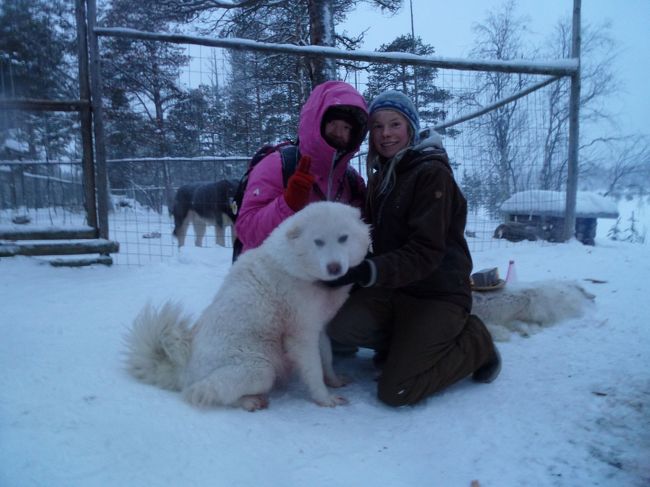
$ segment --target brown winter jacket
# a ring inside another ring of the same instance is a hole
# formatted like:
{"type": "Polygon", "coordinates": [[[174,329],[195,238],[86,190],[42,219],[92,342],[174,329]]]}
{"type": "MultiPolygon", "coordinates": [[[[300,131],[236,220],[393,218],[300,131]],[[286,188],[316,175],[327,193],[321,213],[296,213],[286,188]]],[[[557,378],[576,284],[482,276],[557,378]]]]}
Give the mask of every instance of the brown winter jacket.
{"type": "Polygon", "coordinates": [[[367,214],[372,227],[373,253],[371,260],[376,272],[374,286],[397,288],[414,297],[435,299],[455,303],[470,311],[472,302],[469,276],[472,268],[472,262],[468,246],[464,236],[467,214],[467,203],[454,179],[446,151],[436,146],[429,146],[417,151],[421,145],[406,152],[396,166],[396,182],[394,188],[386,195],[378,195],[373,183],[369,189],[370,198],[367,205],[367,214]]]}

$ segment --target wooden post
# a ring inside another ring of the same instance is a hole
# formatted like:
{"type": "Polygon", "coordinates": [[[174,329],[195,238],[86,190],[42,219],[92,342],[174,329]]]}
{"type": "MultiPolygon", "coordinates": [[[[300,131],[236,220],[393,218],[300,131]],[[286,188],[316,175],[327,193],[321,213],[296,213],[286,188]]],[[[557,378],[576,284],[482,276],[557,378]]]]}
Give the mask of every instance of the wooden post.
{"type": "Polygon", "coordinates": [[[104,135],[101,83],[101,69],[99,56],[98,39],[94,31],[96,23],[97,13],[95,0],[86,0],[87,8],[88,38],[90,67],[91,97],[95,143],[95,154],[96,162],[95,166],[96,178],[97,204],[99,231],[99,238],[108,239],[109,230],[108,223],[108,210],[109,206],[108,184],[104,135]]]}
{"type": "Polygon", "coordinates": [[[119,243],[103,239],[95,239],[93,240],[59,241],[36,242],[30,241],[24,241],[0,244],[0,257],[9,257],[17,255],[35,256],[54,255],[103,254],[107,254],[114,253],[119,251],[119,243]]]}
{"type": "Polygon", "coordinates": [[[79,107],[82,145],[82,164],[84,199],[88,225],[96,229],[95,237],[99,236],[96,200],[95,174],[92,141],[92,117],[90,105],[90,92],[88,64],[87,23],[84,0],[75,0],[79,70],[79,84],[80,100],[86,102],[79,107]]]}
{"type": "Polygon", "coordinates": [[[565,209],[565,220],[564,237],[565,241],[570,239],[575,235],[576,212],[576,205],[578,181],[579,151],[579,121],[581,82],[580,50],[581,46],[581,0],[574,0],[573,5],[572,58],[578,61],[578,69],[571,77],[569,128],[569,136],[567,182],[565,209]]]}

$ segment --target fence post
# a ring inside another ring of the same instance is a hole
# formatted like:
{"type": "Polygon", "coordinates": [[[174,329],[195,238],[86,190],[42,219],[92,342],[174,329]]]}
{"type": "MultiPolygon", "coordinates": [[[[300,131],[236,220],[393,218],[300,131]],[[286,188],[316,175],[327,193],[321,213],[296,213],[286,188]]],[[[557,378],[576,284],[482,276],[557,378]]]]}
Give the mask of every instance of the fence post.
{"type": "Polygon", "coordinates": [[[572,50],[572,58],[578,60],[578,69],[571,77],[569,128],[569,138],[566,195],[565,208],[565,217],[564,240],[566,241],[572,238],[575,234],[577,189],[579,154],[579,122],[581,79],[580,53],[581,43],[581,0],[574,0],[573,5],[572,50]]]}
{"type": "Polygon", "coordinates": [[[109,201],[108,196],[108,184],[104,137],[103,112],[101,86],[101,69],[99,56],[98,39],[94,30],[96,23],[97,13],[95,0],[86,0],[87,4],[88,35],[91,88],[91,100],[93,115],[95,143],[97,205],[99,229],[99,237],[109,239],[108,216],[109,201]]]}
{"type": "Polygon", "coordinates": [[[82,147],[82,163],[83,187],[87,224],[97,230],[99,228],[97,216],[95,177],[92,142],[92,116],[90,104],[90,93],[88,63],[87,20],[85,5],[83,0],[75,0],[75,7],[77,32],[79,71],[79,85],[80,99],[88,104],[82,104],[79,112],[81,129],[82,147]]]}

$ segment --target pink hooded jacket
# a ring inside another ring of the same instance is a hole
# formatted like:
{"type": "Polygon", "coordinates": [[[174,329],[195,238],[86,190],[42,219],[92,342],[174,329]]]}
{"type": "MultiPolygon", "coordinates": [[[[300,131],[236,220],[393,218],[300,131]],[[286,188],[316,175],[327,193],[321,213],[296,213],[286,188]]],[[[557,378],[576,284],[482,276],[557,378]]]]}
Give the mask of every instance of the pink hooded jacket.
{"type": "MultiPolygon", "coordinates": [[[[358,197],[354,202],[345,174],[350,160],[359,149],[367,131],[362,130],[353,150],[344,154],[337,160],[337,151],[326,142],[321,134],[321,121],[327,109],[338,104],[359,108],[367,117],[367,107],[364,98],[349,84],[338,81],[327,81],[314,89],[301,110],[298,132],[298,142],[300,154],[311,156],[310,172],[316,177],[315,184],[319,187],[321,195],[312,189],[310,202],[322,200],[324,195],[327,200],[336,200],[363,208],[363,200],[358,197]]],[[[260,245],[277,225],[295,213],[285,202],[280,153],[276,151],[260,161],[251,172],[236,223],[236,232],[243,245],[242,252],[260,245]]],[[[357,195],[365,195],[365,183],[359,174],[355,171],[358,188],[357,195]]]]}

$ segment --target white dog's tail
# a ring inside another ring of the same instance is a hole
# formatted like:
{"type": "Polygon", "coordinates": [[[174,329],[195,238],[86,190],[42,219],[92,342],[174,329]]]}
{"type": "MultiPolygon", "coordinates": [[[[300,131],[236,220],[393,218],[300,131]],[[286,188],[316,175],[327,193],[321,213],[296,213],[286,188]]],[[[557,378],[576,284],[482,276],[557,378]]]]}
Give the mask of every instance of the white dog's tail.
{"type": "Polygon", "coordinates": [[[156,309],[148,303],[135,319],[132,327],[125,339],[128,348],[126,361],[127,369],[131,375],[140,381],[158,386],[165,389],[176,390],[181,390],[181,376],[190,356],[191,340],[192,335],[190,317],[184,314],[180,304],[167,301],[161,308],[156,309]]]}

